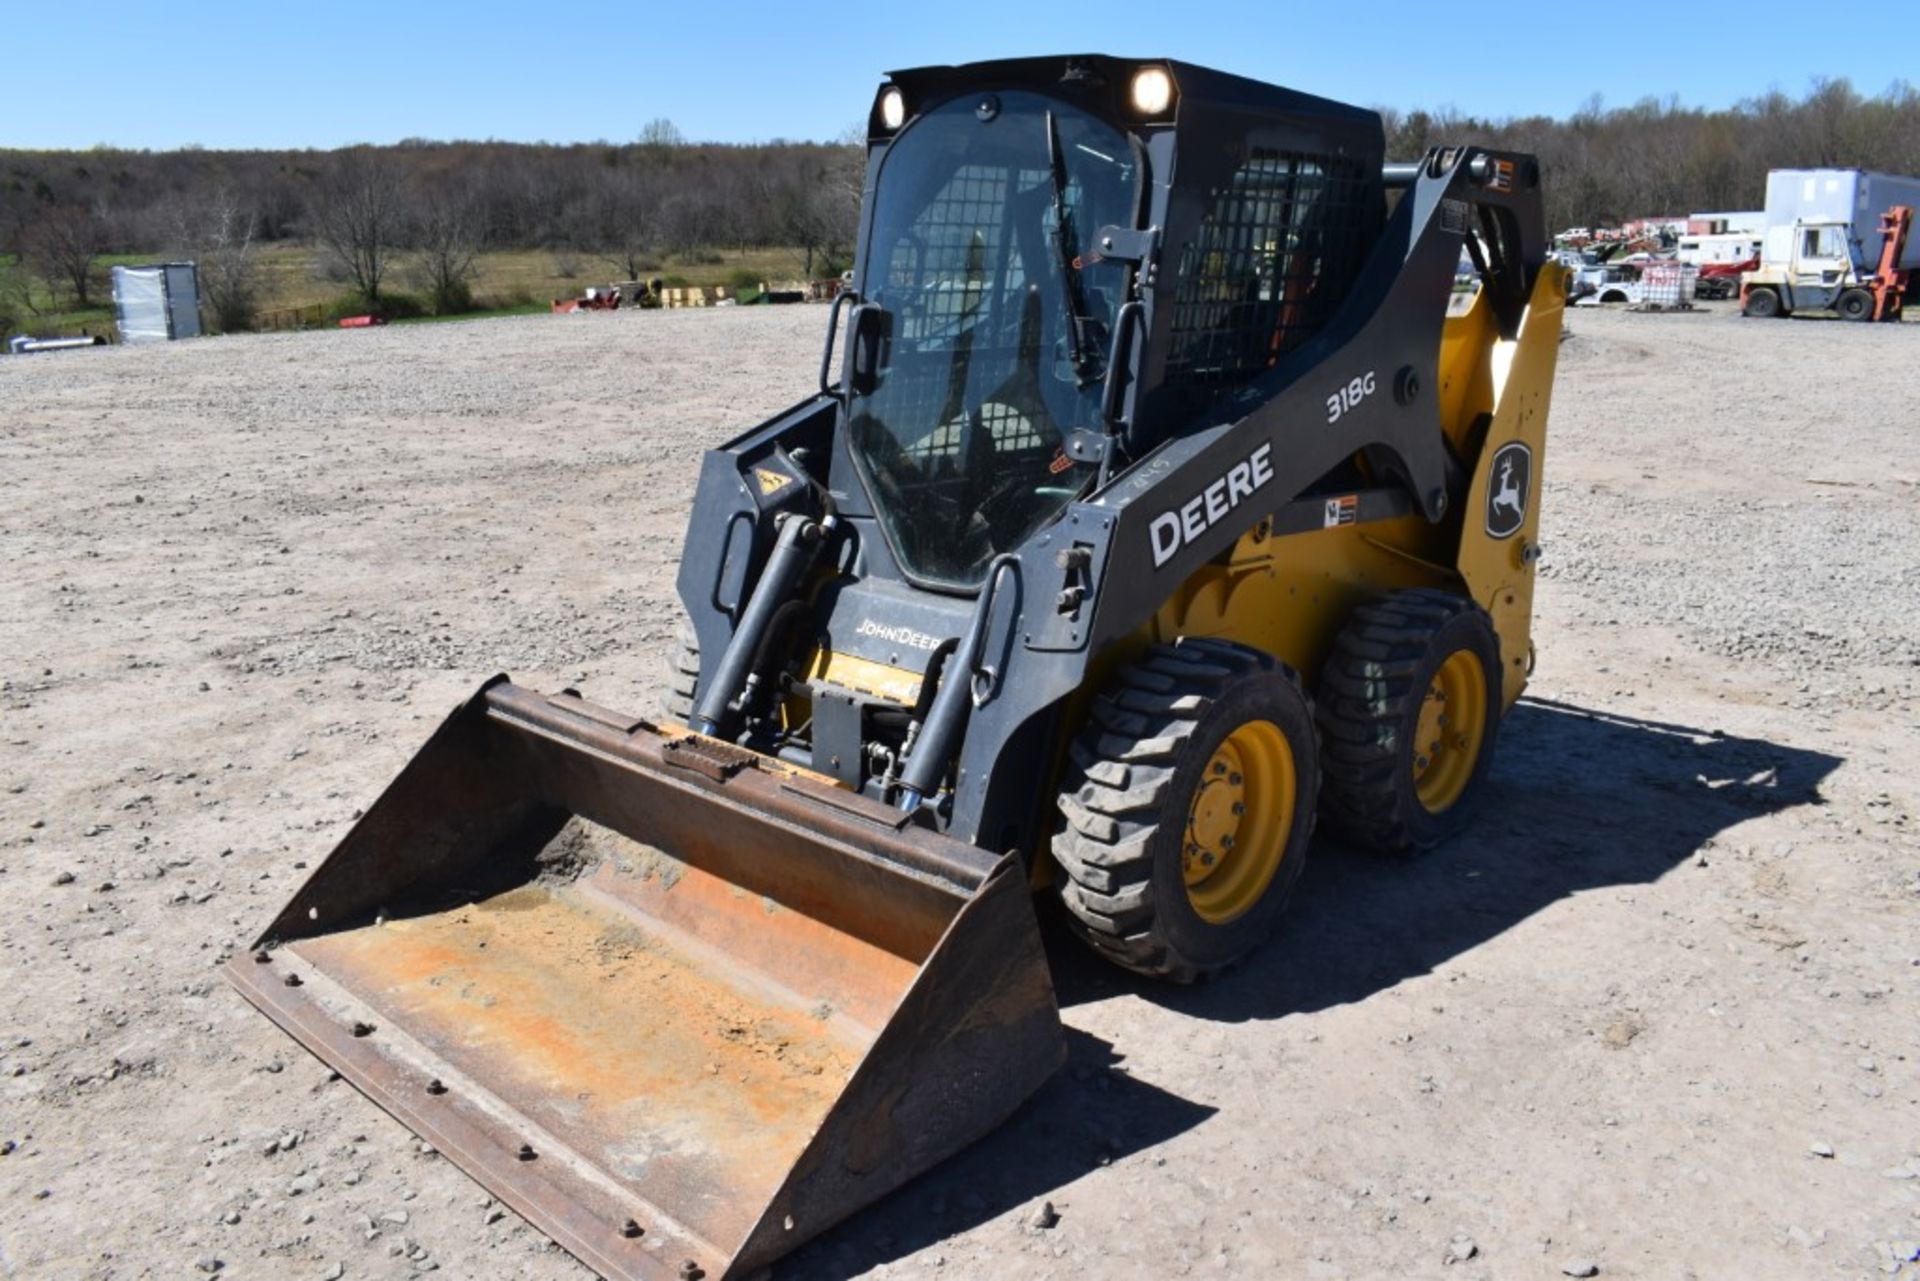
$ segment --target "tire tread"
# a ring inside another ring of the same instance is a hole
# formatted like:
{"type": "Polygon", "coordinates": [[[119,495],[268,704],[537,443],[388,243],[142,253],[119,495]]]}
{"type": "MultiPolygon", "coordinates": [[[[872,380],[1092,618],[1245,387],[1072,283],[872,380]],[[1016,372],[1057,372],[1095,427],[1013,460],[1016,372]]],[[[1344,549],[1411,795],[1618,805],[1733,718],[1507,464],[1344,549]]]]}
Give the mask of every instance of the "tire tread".
{"type": "MultiPolygon", "coordinates": [[[[1156,645],[1118,674],[1110,691],[1095,699],[1088,722],[1069,748],[1070,767],[1059,796],[1063,823],[1051,846],[1063,877],[1059,896],[1072,930],[1104,957],[1136,973],[1193,983],[1208,971],[1177,952],[1155,915],[1153,846],[1180,751],[1214,701],[1233,684],[1253,674],[1275,672],[1301,690],[1299,675],[1272,656],[1228,641],[1209,638],[1183,638],[1174,645],[1156,645]]],[[[1316,811],[1311,798],[1303,798],[1305,823],[1312,824],[1316,811]]]]}

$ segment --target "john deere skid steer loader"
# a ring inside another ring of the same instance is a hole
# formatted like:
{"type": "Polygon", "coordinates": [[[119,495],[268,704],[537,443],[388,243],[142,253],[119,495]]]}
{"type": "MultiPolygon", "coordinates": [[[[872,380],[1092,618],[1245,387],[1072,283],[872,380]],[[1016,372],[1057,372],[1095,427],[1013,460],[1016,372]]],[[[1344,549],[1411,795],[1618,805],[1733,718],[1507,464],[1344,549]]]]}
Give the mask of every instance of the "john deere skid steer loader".
{"type": "Polygon", "coordinates": [[[1268,935],[1301,869],[1317,816],[1362,847],[1429,847],[1462,825],[1527,671],[1542,451],[1564,288],[1545,258],[1537,165],[1528,157],[1457,146],[1389,165],[1375,114],[1178,62],[1071,56],[922,69],[891,75],[873,103],[856,271],[831,311],[818,391],[704,458],[678,582],[690,625],[666,716],[649,718],[492,679],[459,707],[230,973],[249,1000],[553,1238],[608,1278],[751,1273],[1007,1119],[1062,1061],[1064,1043],[1031,895],[1056,894],[1078,936],[1122,967],[1183,982],[1234,963],[1268,935]]]}

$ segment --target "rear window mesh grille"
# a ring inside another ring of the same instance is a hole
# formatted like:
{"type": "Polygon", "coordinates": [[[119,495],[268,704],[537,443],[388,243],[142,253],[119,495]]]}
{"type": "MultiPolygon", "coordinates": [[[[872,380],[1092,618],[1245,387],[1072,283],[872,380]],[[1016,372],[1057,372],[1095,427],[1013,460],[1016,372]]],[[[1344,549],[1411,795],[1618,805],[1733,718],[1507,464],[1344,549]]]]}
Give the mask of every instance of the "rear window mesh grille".
{"type": "Polygon", "coordinates": [[[1184,386],[1195,401],[1203,403],[1267,368],[1318,331],[1347,292],[1367,247],[1365,240],[1377,223],[1377,193],[1357,163],[1344,159],[1256,148],[1224,187],[1216,188],[1195,237],[1181,246],[1168,369],[1169,382],[1184,386]]]}

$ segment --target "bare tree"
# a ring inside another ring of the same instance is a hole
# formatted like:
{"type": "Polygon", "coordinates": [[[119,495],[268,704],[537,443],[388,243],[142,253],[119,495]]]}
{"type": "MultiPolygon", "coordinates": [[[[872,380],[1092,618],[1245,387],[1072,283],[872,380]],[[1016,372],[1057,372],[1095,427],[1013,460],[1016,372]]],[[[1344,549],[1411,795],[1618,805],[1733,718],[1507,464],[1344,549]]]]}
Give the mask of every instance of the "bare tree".
{"type": "Polygon", "coordinates": [[[848,264],[856,238],[865,160],[861,147],[844,142],[829,150],[823,160],[802,166],[775,192],[774,201],[783,238],[803,251],[804,272],[811,278],[818,269],[827,273],[837,273],[848,264]]]}
{"type": "Polygon", "coordinates": [[[587,234],[597,256],[624,274],[622,279],[638,279],[647,268],[648,259],[656,252],[662,229],[663,204],[656,182],[634,165],[626,164],[599,169],[589,204],[587,234]]]}
{"type": "Polygon", "coordinates": [[[664,150],[684,146],[686,141],[677,126],[668,118],[660,117],[649,121],[643,128],[639,136],[639,141],[642,147],[657,150],[664,150]]]}
{"type": "Polygon", "coordinates": [[[90,209],[78,205],[46,208],[21,234],[21,260],[29,272],[44,283],[51,294],[66,289],[77,309],[92,306],[91,288],[94,259],[105,250],[107,241],[105,223],[90,209]]]}
{"type": "Polygon", "coordinates": [[[454,188],[429,191],[418,199],[412,222],[413,274],[424,289],[434,312],[445,316],[473,309],[472,284],[481,237],[480,210],[469,189],[454,188]]]}
{"type": "Polygon", "coordinates": [[[341,150],[313,187],[308,209],[312,232],[324,249],[336,258],[368,306],[379,306],[381,288],[391,264],[391,258],[402,232],[403,212],[398,177],[381,152],[365,146],[341,150]]]}
{"type": "Polygon", "coordinates": [[[33,298],[32,278],[25,269],[11,272],[0,278],[4,282],[5,288],[0,290],[0,312],[13,317],[13,323],[17,325],[22,317],[30,315],[36,316],[42,313],[33,298]]]}
{"type": "Polygon", "coordinates": [[[261,286],[257,249],[259,219],[249,203],[230,186],[222,186],[200,199],[178,202],[171,211],[171,241],[183,254],[197,262],[200,290],[217,330],[230,333],[252,329],[257,316],[261,286]]]}
{"type": "Polygon", "coordinates": [[[714,226],[710,203],[702,192],[684,186],[668,194],[661,202],[658,220],[660,245],[683,262],[691,260],[704,244],[712,243],[714,226]]]}

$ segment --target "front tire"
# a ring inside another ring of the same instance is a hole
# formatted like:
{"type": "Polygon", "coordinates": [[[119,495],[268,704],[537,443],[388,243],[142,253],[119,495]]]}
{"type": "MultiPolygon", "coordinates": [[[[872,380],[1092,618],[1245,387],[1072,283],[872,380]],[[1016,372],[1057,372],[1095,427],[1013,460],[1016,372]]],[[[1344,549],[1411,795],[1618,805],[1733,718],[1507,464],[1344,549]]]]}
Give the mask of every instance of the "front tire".
{"type": "Polygon", "coordinates": [[[1172,646],[1157,646],[1118,674],[1071,747],[1073,764],[1058,801],[1065,820],[1051,847],[1063,874],[1059,894],[1075,933],[1109,960],[1140,973],[1187,983],[1237,962],[1268,937],[1304,865],[1319,784],[1319,754],[1311,706],[1295,672],[1267,654],[1220,640],[1187,638],[1172,646]]]}
{"type": "Polygon", "coordinates": [[[1469,599],[1446,591],[1421,589],[1397,592],[1379,603],[1359,607],[1337,637],[1316,689],[1324,747],[1323,819],[1349,842],[1380,852],[1400,853],[1429,848],[1457,833],[1468,822],[1493,755],[1500,723],[1502,670],[1498,641],[1488,615],[1469,599]]]}
{"type": "Polygon", "coordinates": [[[1874,300],[1872,294],[1865,290],[1851,289],[1842,293],[1836,305],[1836,310],[1841,319],[1856,322],[1863,322],[1871,319],[1874,311],[1874,300]]]}

